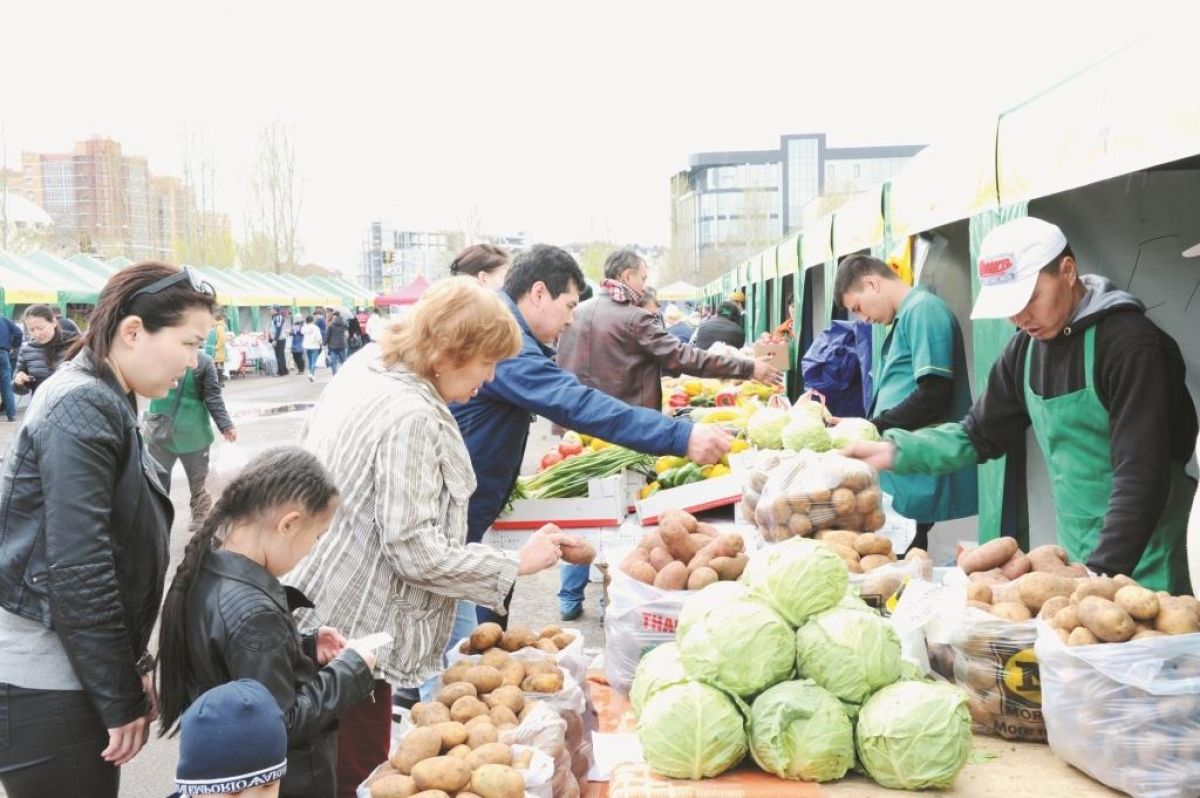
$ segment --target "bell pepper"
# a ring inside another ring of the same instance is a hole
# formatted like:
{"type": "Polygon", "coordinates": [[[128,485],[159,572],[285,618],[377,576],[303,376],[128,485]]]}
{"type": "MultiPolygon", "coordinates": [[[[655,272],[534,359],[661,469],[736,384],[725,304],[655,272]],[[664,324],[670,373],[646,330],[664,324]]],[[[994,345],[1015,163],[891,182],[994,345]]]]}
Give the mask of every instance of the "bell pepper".
{"type": "Polygon", "coordinates": [[[544,470],[560,462],[564,459],[563,455],[557,450],[551,450],[544,455],[540,462],[540,470],[544,470]]]}
{"type": "Polygon", "coordinates": [[[732,472],[728,465],[720,464],[716,464],[708,468],[709,470],[705,477],[707,479],[713,479],[731,474],[732,472]]]}
{"type": "Polygon", "coordinates": [[[686,458],[675,456],[662,456],[655,462],[655,473],[660,474],[685,464],[688,462],[686,458]]]}
{"type": "Polygon", "coordinates": [[[657,480],[648,484],[641,489],[639,493],[639,498],[643,500],[648,498],[656,493],[660,490],[661,485],[657,480]]]}
{"type": "Polygon", "coordinates": [[[733,453],[739,453],[748,450],[750,447],[750,443],[746,440],[742,438],[735,438],[732,442],[730,451],[733,453]]]}
{"type": "Polygon", "coordinates": [[[690,463],[677,469],[674,484],[677,487],[699,481],[703,479],[700,467],[694,463],[690,463]]]}
{"type": "Polygon", "coordinates": [[[599,451],[609,447],[613,444],[611,444],[598,438],[593,438],[590,447],[593,451],[599,451]]]}
{"type": "Polygon", "coordinates": [[[658,474],[657,482],[662,490],[670,489],[675,487],[676,481],[680,468],[672,468],[658,474]]]}
{"type": "Polygon", "coordinates": [[[693,407],[712,407],[712,398],[705,395],[696,395],[691,398],[689,404],[693,407]]]}
{"type": "Polygon", "coordinates": [[[670,408],[677,408],[688,407],[690,399],[689,395],[683,392],[677,392],[670,395],[669,403],[670,408]]]}
{"type": "Polygon", "coordinates": [[[716,394],[714,401],[714,406],[719,407],[736,407],[737,397],[736,391],[724,390],[716,394]]]}
{"type": "Polygon", "coordinates": [[[702,384],[700,380],[696,379],[688,380],[683,383],[683,391],[690,397],[694,397],[702,393],[702,384]]]}

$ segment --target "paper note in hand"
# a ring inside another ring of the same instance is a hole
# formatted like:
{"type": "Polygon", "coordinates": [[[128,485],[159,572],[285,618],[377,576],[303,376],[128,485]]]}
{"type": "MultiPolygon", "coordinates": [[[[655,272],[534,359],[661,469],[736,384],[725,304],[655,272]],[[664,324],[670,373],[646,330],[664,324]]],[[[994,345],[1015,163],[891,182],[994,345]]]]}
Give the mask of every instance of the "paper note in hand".
{"type": "Polygon", "coordinates": [[[373,651],[392,642],[393,639],[391,635],[385,632],[380,632],[368,635],[355,641],[356,646],[366,650],[373,651]]]}

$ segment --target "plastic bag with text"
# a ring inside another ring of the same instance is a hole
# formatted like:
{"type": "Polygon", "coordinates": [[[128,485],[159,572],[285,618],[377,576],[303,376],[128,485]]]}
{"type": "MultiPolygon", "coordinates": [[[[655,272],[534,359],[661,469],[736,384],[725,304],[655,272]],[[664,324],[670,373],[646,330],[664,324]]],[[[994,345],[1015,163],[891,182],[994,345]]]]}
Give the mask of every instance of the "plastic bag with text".
{"type": "MultiPolygon", "coordinates": [[[[603,658],[606,678],[612,687],[624,694],[628,693],[637,665],[645,654],[662,644],[674,640],[676,626],[683,603],[692,593],[688,591],[671,591],[659,589],[631,578],[618,567],[611,570],[610,601],[604,616],[605,642],[603,658]]],[[[625,552],[617,552],[610,556],[617,562],[625,552]]]]}

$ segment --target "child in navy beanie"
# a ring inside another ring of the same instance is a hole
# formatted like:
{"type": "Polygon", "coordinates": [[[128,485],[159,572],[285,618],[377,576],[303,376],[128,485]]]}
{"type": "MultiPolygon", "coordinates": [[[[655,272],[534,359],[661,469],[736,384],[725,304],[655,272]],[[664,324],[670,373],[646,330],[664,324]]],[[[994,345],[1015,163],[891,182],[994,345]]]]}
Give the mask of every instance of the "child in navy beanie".
{"type": "Polygon", "coordinates": [[[181,737],[175,796],[179,798],[207,795],[217,795],[273,798],[278,795],[281,781],[287,769],[287,735],[282,711],[270,692],[259,683],[249,679],[240,679],[208,690],[189,706],[180,719],[181,737]]]}

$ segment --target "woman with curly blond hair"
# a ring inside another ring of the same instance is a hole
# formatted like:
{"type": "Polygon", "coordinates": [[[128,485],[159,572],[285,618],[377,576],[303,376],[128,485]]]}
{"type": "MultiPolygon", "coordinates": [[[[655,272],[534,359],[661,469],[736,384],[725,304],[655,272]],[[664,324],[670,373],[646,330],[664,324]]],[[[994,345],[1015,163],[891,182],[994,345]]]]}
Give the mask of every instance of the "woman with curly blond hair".
{"type": "Polygon", "coordinates": [[[536,532],[516,556],[479,544],[466,544],[468,502],[476,486],[471,460],[448,404],[468,401],[494,374],[496,362],[515,356],[520,346],[519,326],[497,296],[471,280],[449,279],[434,284],[404,319],[390,325],[377,343],[371,343],[341,369],[324,392],[305,430],[303,445],[317,455],[338,481],[343,501],[327,534],[285,580],[306,594],[315,606],[301,621],[307,625],[336,627],[351,639],[385,630],[394,640],[378,652],[374,701],[361,704],[341,716],[338,746],[338,795],[349,795],[388,754],[393,685],[411,701],[416,688],[443,668],[442,656],[451,634],[457,600],[464,599],[501,611],[518,575],[532,574],[558,562],[562,533],[536,532]]]}

